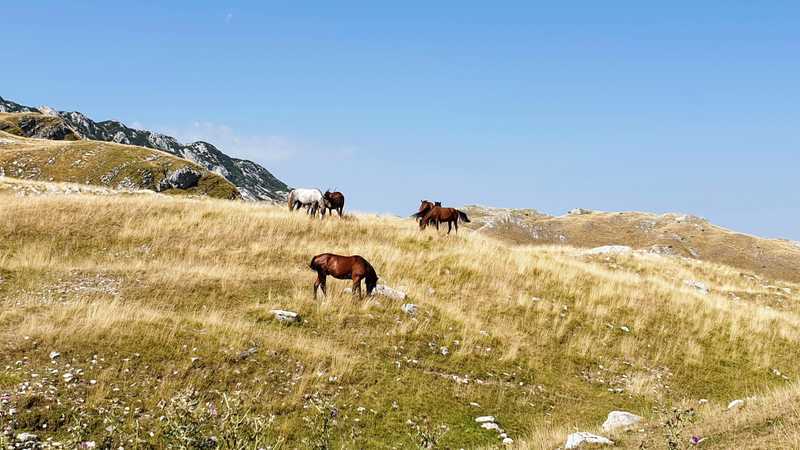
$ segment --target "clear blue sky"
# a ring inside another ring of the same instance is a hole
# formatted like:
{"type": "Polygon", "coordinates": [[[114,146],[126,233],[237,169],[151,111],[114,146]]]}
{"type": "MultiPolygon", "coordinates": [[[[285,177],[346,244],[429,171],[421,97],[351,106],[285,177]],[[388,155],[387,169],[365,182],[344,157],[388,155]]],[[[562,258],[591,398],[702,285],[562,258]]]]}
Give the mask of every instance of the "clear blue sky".
{"type": "Polygon", "coordinates": [[[411,213],[423,197],[454,205],[473,203],[507,207],[530,207],[558,215],[573,207],[618,210],[676,211],[697,214],[729,228],[765,236],[800,239],[799,175],[800,163],[800,2],[652,2],[630,1],[541,2],[359,2],[167,2],[61,2],[39,1],[3,4],[0,25],[4,35],[0,95],[24,103],[86,112],[92,119],[114,119],[191,139],[207,139],[232,155],[259,161],[293,187],[336,187],[345,192],[351,207],[363,211],[411,213]]]}

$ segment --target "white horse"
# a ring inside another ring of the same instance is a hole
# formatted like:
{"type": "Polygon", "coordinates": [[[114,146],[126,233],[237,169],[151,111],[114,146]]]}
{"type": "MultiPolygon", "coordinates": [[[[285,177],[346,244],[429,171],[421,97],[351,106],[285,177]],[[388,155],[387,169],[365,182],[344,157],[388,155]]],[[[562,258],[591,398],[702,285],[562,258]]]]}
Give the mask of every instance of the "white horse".
{"type": "Polygon", "coordinates": [[[309,189],[299,188],[291,191],[288,196],[288,204],[290,211],[303,207],[307,208],[307,212],[312,216],[315,216],[318,210],[322,211],[327,206],[327,202],[319,189],[309,189]]]}

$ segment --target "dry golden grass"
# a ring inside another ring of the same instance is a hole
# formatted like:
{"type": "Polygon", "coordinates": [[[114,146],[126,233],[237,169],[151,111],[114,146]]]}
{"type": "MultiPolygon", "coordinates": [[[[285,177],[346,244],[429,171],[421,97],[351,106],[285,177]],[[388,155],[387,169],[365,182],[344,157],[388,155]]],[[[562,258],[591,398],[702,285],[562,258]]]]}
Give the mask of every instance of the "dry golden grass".
{"type": "MultiPolygon", "coordinates": [[[[473,448],[499,445],[498,434],[480,429],[473,418],[493,414],[521,448],[556,448],[570,431],[596,429],[610,410],[623,409],[645,416],[647,433],[616,435],[621,446],[634,448],[646,439],[659,448],[661,411],[707,397],[712,405],[699,415],[698,429],[720,441],[735,432],[714,405],[789,386],[776,369],[793,381],[800,351],[799,285],[761,280],[722,265],[650,255],[590,256],[570,247],[514,247],[470,231],[450,236],[419,232],[412,220],[359,214],[351,220],[311,220],[303,214],[260,204],[147,195],[107,195],[46,193],[41,184],[0,180],[0,368],[0,392],[13,392],[13,404],[34,404],[14,420],[15,430],[32,430],[64,441],[90,439],[131,447],[164,446],[189,425],[174,426],[168,413],[190,387],[200,404],[190,409],[197,433],[225,433],[229,426],[200,415],[207,402],[219,405],[223,395],[239,395],[252,420],[270,424],[258,434],[287,448],[308,448],[324,442],[335,448],[413,448],[433,439],[440,448],[473,448]],[[331,281],[327,300],[312,300],[313,273],[306,267],[311,256],[324,252],[364,255],[375,267],[383,284],[404,290],[420,310],[414,318],[399,311],[403,302],[381,297],[358,301],[341,292],[348,283],[331,281]],[[298,311],[305,321],[288,327],[274,321],[268,310],[276,308],[298,311]],[[18,390],[34,374],[53,380],[54,393],[18,390]],[[82,370],[70,384],[45,372],[55,366],[60,372],[82,370]],[[707,295],[685,284],[686,280],[702,281],[711,288],[707,295]],[[327,429],[323,419],[332,407],[338,413],[327,429]],[[54,349],[64,356],[53,364],[47,356],[54,349]],[[110,413],[123,404],[138,413],[110,413]],[[116,425],[111,432],[100,418],[110,416],[116,425]],[[239,357],[247,348],[258,348],[252,356],[239,357]]],[[[762,398],[765,410],[787,415],[784,433],[796,439],[796,421],[777,395],[762,398]]],[[[754,404],[735,417],[744,424],[761,421],[754,404]]]]}
{"type": "MultiPolygon", "coordinates": [[[[137,146],[87,140],[52,140],[20,137],[0,130],[0,174],[28,180],[79,183],[110,188],[139,190],[143,189],[156,190],[162,180],[171,172],[186,167],[191,167],[202,174],[196,186],[188,189],[168,189],[163,193],[201,195],[226,199],[241,198],[238,190],[228,180],[193,163],[161,151],[137,146]]],[[[0,113],[0,124],[4,115],[0,113]]],[[[15,116],[9,113],[4,116],[15,116]]]]}
{"type": "Polygon", "coordinates": [[[470,227],[490,236],[515,244],[556,245],[590,248],[608,245],[626,245],[638,249],[653,249],[675,255],[724,264],[771,278],[800,282],[800,246],[786,240],[761,238],[736,232],[714,225],[703,219],[691,216],[675,214],[660,215],[640,212],[596,212],[589,214],[571,214],[555,217],[541,214],[533,210],[499,209],[473,206],[465,209],[473,220],[470,227]]]}

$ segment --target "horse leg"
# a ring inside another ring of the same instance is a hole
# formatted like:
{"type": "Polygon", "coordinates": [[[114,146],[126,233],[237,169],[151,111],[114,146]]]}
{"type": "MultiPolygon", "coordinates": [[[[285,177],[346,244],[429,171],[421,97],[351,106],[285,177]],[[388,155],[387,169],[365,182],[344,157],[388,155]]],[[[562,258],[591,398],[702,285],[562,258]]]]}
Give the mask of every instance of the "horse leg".
{"type": "Polygon", "coordinates": [[[323,295],[326,296],[325,287],[325,281],[326,275],[321,272],[317,272],[317,278],[314,283],[314,300],[316,300],[318,296],[318,290],[321,285],[322,287],[323,295]]]}
{"type": "Polygon", "coordinates": [[[343,207],[339,207],[338,209],[337,207],[338,213],[340,218],[342,218],[343,212],[343,207]]]}
{"type": "Polygon", "coordinates": [[[448,230],[447,234],[449,235],[451,231],[452,227],[452,223],[451,221],[447,221],[448,226],[448,230]]]}
{"type": "Polygon", "coordinates": [[[362,296],[361,293],[361,277],[354,275],[353,278],[353,286],[352,288],[353,296],[360,300],[362,296]]]}
{"type": "Polygon", "coordinates": [[[454,222],[454,226],[456,234],[458,233],[458,220],[456,217],[456,220],[454,222]]]}

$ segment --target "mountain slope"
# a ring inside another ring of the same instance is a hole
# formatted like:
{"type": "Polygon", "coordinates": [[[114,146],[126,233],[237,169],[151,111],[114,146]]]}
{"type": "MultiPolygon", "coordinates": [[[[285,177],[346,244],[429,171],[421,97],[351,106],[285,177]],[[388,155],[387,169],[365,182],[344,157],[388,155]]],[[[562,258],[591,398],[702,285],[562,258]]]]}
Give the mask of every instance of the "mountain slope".
{"type": "Polygon", "coordinates": [[[645,417],[640,431],[608,435],[623,449],[667,448],[665,435],[676,432],[675,425],[664,425],[676,409],[694,408],[694,420],[681,425],[678,448],[686,448],[692,434],[708,438],[700,448],[797,448],[796,384],[800,354],[800,285],[763,279],[714,263],[642,253],[596,256],[568,246],[515,246],[471,232],[442,238],[418,230],[413,220],[355,214],[350,220],[315,220],[282,208],[245,203],[149,195],[77,195],[66,186],[7,179],[0,185],[0,447],[26,431],[75,449],[90,440],[99,448],[499,448],[499,432],[481,427],[475,418],[489,415],[520,448],[554,449],[574,430],[606,434],[598,428],[611,410],[626,410],[645,417]],[[313,274],[306,265],[313,254],[328,252],[363,255],[376,267],[381,283],[407,292],[406,300],[381,296],[357,301],[343,291],[347,281],[328,280],[328,299],[312,299],[313,274]],[[275,320],[271,309],[295,310],[303,320],[288,325],[275,320]],[[744,398],[744,409],[726,411],[728,402],[744,398]],[[418,305],[415,314],[403,312],[403,303],[418,305]],[[706,291],[686,284],[688,280],[705,283],[706,291]]]}
{"type": "MultiPolygon", "coordinates": [[[[160,151],[136,146],[86,140],[55,140],[26,138],[0,131],[0,175],[30,180],[82,183],[107,187],[115,189],[136,190],[145,189],[167,193],[204,195],[226,199],[240,198],[238,190],[226,179],[195,164],[160,151]]],[[[0,113],[0,127],[11,117],[12,124],[19,115],[0,113]]]]}
{"type": "Polygon", "coordinates": [[[0,97],[0,112],[40,112],[44,114],[61,118],[67,126],[84,138],[98,141],[113,142],[157,149],[191,161],[226,178],[238,188],[243,198],[253,200],[283,201],[289,189],[287,185],[275,177],[263,167],[250,161],[230,157],[209,143],[200,141],[182,145],[175,138],[151,131],[132,129],[117,121],[109,121],[95,122],[79,112],[59,112],[46,108],[39,109],[18,104],[0,97]]]}
{"type": "Polygon", "coordinates": [[[604,212],[585,210],[575,210],[569,214],[557,217],[545,215],[533,210],[491,208],[469,205],[465,210],[473,221],[469,226],[485,234],[518,244],[561,245],[590,248],[613,245],[622,245],[658,254],[679,256],[720,263],[773,278],[800,281],[800,243],[784,240],[760,238],[735,232],[716,226],[701,218],[689,215],[671,214],[660,215],[638,212],[604,212]]]}

